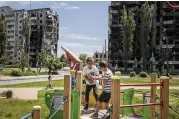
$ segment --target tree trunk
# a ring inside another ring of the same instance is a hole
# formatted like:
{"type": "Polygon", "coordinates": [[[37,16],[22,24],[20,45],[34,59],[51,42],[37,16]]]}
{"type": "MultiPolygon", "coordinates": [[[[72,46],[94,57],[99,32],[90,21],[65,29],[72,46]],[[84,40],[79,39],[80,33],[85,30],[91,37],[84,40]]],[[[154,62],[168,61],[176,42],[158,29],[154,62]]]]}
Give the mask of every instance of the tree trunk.
{"type": "Polygon", "coordinates": [[[124,64],[125,68],[125,72],[127,72],[127,60],[125,58],[125,63],[124,64]]]}
{"type": "Polygon", "coordinates": [[[23,66],[21,69],[24,73],[25,69],[23,66]]]}
{"type": "Polygon", "coordinates": [[[39,74],[41,71],[41,65],[39,68],[39,74]]]}

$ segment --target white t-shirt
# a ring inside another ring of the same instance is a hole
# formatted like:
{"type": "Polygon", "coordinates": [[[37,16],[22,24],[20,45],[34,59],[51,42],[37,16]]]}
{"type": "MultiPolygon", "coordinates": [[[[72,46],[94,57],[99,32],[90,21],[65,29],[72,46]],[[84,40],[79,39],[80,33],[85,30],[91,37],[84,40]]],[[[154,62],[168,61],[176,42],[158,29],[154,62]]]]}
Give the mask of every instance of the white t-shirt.
{"type": "MultiPolygon", "coordinates": [[[[93,65],[91,69],[89,68],[87,67],[89,66],[85,66],[83,69],[83,75],[85,75],[89,74],[95,76],[95,75],[99,75],[99,71],[97,67],[93,65]]],[[[97,84],[98,86],[99,81],[95,81],[93,82],[95,83],[91,84],[86,80],[86,84],[89,85],[96,85],[97,84]]]]}

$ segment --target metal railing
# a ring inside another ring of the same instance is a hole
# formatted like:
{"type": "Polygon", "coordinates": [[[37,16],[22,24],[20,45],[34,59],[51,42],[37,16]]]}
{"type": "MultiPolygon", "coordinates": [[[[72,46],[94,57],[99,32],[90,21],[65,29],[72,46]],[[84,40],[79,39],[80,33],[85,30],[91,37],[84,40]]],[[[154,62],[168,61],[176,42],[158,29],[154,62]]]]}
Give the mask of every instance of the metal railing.
{"type": "Polygon", "coordinates": [[[30,113],[20,118],[21,119],[29,119],[31,116],[32,118],[33,112],[30,113]]]}

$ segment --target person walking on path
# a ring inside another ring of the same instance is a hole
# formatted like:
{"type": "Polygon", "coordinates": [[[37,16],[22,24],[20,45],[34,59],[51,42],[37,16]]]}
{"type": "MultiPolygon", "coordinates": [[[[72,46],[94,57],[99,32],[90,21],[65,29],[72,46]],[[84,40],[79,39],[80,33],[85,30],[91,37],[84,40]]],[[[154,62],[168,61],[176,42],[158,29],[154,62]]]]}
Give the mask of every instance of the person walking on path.
{"type": "Polygon", "coordinates": [[[99,71],[97,67],[93,65],[93,58],[91,57],[87,57],[86,61],[87,63],[87,67],[86,65],[83,69],[83,76],[85,77],[86,81],[86,92],[85,99],[86,103],[84,109],[87,110],[88,110],[89,104],[89,95],[92,88],[93,90],[93,94],[95,98],[97,104],[98,98],[98,89],[99,81],[94,80],[90,77],[99,75],[99,71]]]}
{"type": "Polygon", "coordinates": [[[51,73],[49,73],[48,82],[48,86],[47,84],[46,91],[48,88],[53,89],[52,86],[52,80],[51,73]]]}

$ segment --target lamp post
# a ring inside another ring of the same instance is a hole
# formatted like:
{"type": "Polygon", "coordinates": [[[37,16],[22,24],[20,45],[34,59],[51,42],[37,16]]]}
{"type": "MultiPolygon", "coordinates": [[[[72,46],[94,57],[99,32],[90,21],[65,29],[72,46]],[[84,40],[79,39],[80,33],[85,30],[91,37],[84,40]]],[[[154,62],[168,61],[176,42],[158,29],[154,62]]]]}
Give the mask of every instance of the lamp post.
{"type": "Polygon", "coordinates": [[[164,28],[163,33],[164,34],[166,38],[164,39],[166,39],[167,49],[167,72],[166,76],[169,76],[168,72],[169,74],[169,57],[168,44],[168,40],[166,32],[166,28],[165,30],[164,28]]]}

